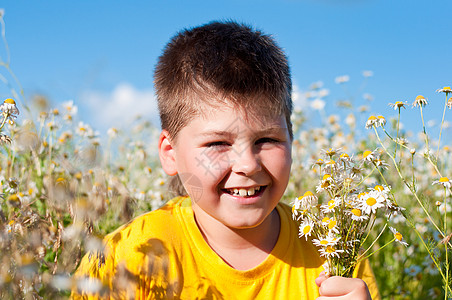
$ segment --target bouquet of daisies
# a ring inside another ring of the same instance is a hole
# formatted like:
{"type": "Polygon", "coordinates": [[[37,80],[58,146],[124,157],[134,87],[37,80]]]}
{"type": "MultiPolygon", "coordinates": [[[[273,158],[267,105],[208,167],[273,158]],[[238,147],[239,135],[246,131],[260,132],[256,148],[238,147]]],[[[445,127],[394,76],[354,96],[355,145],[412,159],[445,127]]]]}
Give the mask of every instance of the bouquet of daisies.
{"type": "MultiPolygon", "coordinates": [[[[324,266],[327,275],[334,275],[348,277],[352,276],[354,268],[359,261],[370,256],[369,251],[387,227],[389,219],[395,214],[400,213],[403,209],[397,205],[391,193],[389,185],[377,185],[367,188],[363,186],[365,177],[361,174],[365,164],[372,164],[374,169],[385,168],[386,164],[378,158],[377,151],[368,151],[364,152],[361,159],[357,161],[345,153],[341,153],[339,149],[330,149],[323,152],[323,157],[315,162],[314,167],[318,167],[320,171],[320,181],[316,189],[317,194],[322,193],[326,195],[324,203],[319,203],[318,197],[309,190],[302,196],[294,200],[292,209],[293,218],[300,221],[299,232],[299,238],[311,239],[313,244],[317,246],[321,256],[326,258],[324,266]],[[362,248],[371,230],[374,225],[379,211],[384,212],[385,221],[378,224],[385,224],[376,239],[366,250],[362,248]]],[[[390,243],[395,241],[407,245],[403,240],[401,234],[391,227],[390,228],[394,236],[390,243]]],[[[384,248],[388,243],[379,249],[384,248]]]]}

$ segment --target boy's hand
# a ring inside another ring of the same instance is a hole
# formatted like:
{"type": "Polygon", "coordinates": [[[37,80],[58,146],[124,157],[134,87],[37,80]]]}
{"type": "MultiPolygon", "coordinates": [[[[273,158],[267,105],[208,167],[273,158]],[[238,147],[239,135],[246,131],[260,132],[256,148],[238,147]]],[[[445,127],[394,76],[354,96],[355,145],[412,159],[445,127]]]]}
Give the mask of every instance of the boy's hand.
{"type": "Polygon", "coordinates": [[[363,280],[356,278],[348,278],[336,276],[328,277],[324,274],[326,273],[322,271],[315,281],[319,288],[320,297],[316,300],[332,300],[336,299],[338,300],[353,299],[357,300],[361,299],[366,300],[372,300],[368,288],[366,284],[363,280]]]}

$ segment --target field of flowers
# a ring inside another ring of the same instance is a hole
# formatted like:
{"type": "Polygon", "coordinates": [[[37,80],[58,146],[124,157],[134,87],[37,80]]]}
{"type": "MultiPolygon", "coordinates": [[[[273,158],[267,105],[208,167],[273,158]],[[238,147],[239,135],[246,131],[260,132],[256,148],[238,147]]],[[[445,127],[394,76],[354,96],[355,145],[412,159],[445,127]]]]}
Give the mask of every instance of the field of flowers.
{"type": "MultiPolygon", "coordinates": [[[[11,87],[11,96],[0,100],[0,190],[0,299],[66,299],[71,288],[85,283],[73,281],[71,277],[82,257],[87,251],[101,249],[103,236],[143,212],[155,209],[173,196],[167,192],[168,179],[160,167],[156,150],[159,131],[144,119],[138,119],[126,130],[111,128],[104,140],[90,125],[79,121],[76,105],[71,100],[58,107],[50,107],[46,99],[38,97],[25,101],[21,92],[11,87]]],[[[448,299],[446,293],[451,294],[451,205],[452,147],[451,142],[429,134],[426,127],[419,133],[409,132],[399,126],[405,115],[418,115],[420,122],[424,122],[423,111],[429,109],[428,100],[421,96],[409,102],[391,102],[395,114],[391,116],[368,116],[365,109],[355,107],[348,101],[339,102],[345,117],[334,115],[324,116],[325,123],[316,127],[309,123],[303,110],[296,110],[293,116],[294,132],[292,176],[284,200],[288,203],[310,191],[318,197],[318,206],[328,203],[328,197],[321,192],[325,189],[324,169],[332,167],[333,154],[340,162],[340,153],[359,161],[352,170],[358,180],[357,186],[373,187],[378,184],[387,188],[387,194],[398,209],[376,213],[369,219],[376,229],[369,233],[364,245],[373,254],[370,259],[383,299],[448,299]]],[[[438,90],[436,101],[444,101],[444,111],[438,114],[443,134],[452,105],[452,91],[448,86],[438,90]]],[[[326,91],[316,82],[305,95],[308,99],[320,101],[326,91]]],[[[12,74],[8,61],[2,61],[0,66],[5,73],[12,74]]],[[[345,84],[348,78],[338,77],[338,84],[345,84]]],[[[333,184],[345,184],[347,180],[341,179],[333,184]]]]}

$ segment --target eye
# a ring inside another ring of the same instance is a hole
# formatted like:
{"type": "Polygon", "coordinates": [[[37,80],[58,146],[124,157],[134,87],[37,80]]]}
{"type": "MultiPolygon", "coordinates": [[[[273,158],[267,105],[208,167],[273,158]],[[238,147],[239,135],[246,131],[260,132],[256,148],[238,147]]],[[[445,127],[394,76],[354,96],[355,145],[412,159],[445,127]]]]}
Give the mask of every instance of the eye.
{"type": "Polygon", "coordinates": [[[266,137],[262,138],[261,138],[256,141],[256,145],[257,144],[273,143],[271,144],[275,143],[279,143],[280,141],[274,138],[266,137]]]}
{"type": "Polygon", "coordinates": [[[230,144],[224,141],[216,141],[214,142],[210,142],[206,144],[206,147],[225,147],[230,146],[230,144]]]}

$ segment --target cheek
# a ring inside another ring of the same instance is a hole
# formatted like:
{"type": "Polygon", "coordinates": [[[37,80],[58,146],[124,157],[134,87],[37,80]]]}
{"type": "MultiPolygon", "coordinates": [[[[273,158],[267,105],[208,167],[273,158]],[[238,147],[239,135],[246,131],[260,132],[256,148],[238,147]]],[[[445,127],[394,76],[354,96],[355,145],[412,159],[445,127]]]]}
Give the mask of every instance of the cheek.
{"type": "Polygon", "coordinates": [[[184,172],[188,173],[197,177],[204,183],[205,187],[214,185],[219,183],[223,178],[228,170],[230,166],[230,161],[229,156],[225,153],[220,153],[212,151],[207,151],[209,148],[200,150],[193,151],[182,158],[181,160],[184,166],[183,167],[184,172]]]}
{"type": "Polygon", "coordinates": [[[275,178],[279,180],[283,178],[287,178],[289,175],[292,161],[291,156],[290,150],[283,148],[279,148],[272,152],[267,154],[267,164],[269,171],[273,174],[275,178]]]}

